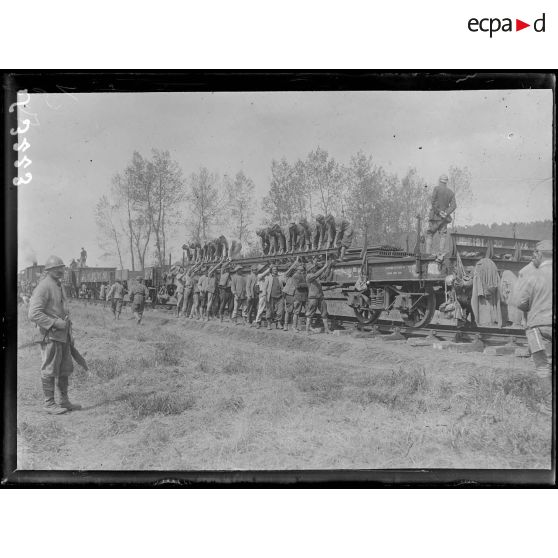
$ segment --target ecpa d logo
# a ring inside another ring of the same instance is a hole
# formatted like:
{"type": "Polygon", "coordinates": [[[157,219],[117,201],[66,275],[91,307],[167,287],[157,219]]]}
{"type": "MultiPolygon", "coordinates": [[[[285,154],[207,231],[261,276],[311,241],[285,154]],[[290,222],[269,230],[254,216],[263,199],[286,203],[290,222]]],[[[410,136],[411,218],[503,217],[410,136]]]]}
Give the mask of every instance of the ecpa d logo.
{"type": "MultiPolygon", "coordinates": [[[[529,27],[532,25],[516,18],[515,21],[515,30],[513,26],[512,18],[480,18],[482,19],[472,18],[468,20],[468,29],[472,32],[488,32],[491,39],[493,34],[499,32],[507,32],[520,31],[529,27]]],[[[545,12],[542,16],[534,21],[532,27],[535,32],[545,32],[545,12]]]]}

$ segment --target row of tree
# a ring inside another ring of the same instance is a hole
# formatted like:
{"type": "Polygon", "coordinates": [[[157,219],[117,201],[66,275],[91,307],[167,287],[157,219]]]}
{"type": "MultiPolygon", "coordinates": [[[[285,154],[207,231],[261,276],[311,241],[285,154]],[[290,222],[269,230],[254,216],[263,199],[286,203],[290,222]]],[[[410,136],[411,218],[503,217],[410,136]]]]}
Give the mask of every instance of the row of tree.
{"type": "MultiPolygon", "coordinates": [[[[254,217],[256,213],[255,184],[242,170],[234,176],[222,176],[203,167],[186,178],[168,151],[153,149],[149,159],[135,152],[126,168],[114,177],[109,194],[101,197],[95,208],[100,244],[106,256],[117,257],[122,268],[144,269],[150,256],[154,264],[161,265],[167,262],[169,239],[177,230],[185,241],[187,237],[202,243],[223,233],[240,241],[248,254],[254,252],[256,245],[254,217]]],[[[346,165],[338,162],[325,150],[318,147],[304,158],[291,162],[284,159],[271,161],[271,175],[268,193],[262,200],[263,224],[284,224],[305,217],[310,220],[318,214],[331,214],[349,219],[354,225],[359,243],[367,236],[368,242],[395,244],[411,250],[416,236],[416,215],[426,218],[430,202],[431,189],[415,169],[409,169],[403,178],[387,171],[362,152],[354,154],[346,165]]],[[[469,170],[453,166],[449,168],[450,187],[455,191],[460,209],[471,201],[469,170]]]]}

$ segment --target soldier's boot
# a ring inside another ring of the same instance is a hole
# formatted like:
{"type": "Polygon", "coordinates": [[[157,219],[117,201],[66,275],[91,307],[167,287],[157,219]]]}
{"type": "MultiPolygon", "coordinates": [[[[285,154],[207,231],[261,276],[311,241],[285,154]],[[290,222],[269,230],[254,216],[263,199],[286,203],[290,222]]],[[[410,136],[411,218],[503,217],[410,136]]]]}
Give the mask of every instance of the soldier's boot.
{"type": "Polygon", "coordinates": [[[256,328],[259,329],[261,328],[261,320],[260,322],[256,322],[256,328]]]}
{"type": "Polygon", "coordinates": [[[267,322],[267,329],[270,330],[272,329],[271,325],[271,321],[269,319],[267,322]]]}
{"type": "Polygon", "coordinates": [[[425,249],[424,253],[428,255],[430,255],[431,254],[432,242],[433,239],[432,234],[426,233],[425,244],[425,249]]]}
{"type": "Polygon", "coordinates": [[[285,317],[285,319],[283,325],[283,331],[288,331],[288,317],[285,317]]]}
{"type": "Polygon", "coordinates": [[[324,332],[327,334],[331,334],[331,330],[329,326],[328,320],[327,319],[323,319],[324,328],[324,332]]]}
{"type": "Polygon", "coordinates": [[[63,414],[69,410],[55,403],[54,395],[55,387],[55,378],[42,378],[42,383],[43,391],[45,399],[44,403],[43,408],[47,413],[52,414],[63,414]]]}
{"type": "Polygon", "coordinates": [[[223,315],[221,312],[219,317],[220,323],[223,323],[223,315]]]}
{"type": "Polygon", "coordinates": [[[294,315],[293,318],[293,330],[295,333],[299,333],[300,331],[298,327],[298,319],[299,319],[297,315],[294,315]]]}
{"type": "Polygon", "coordinates": [[[310,333],[310,320],[308,319],[306,319],[306,323],[305,330],[307,335],[311,334],[310,333]]]}
{"type": "Polygon", "coordinates": [[[57,385],[59,397],[59,405],[64,408],[68,410],[79,410],[83,407],[80,405],[71,403],[68,397],[68,387],[69,381],[67,376],[59,376],[57,380],[57,385]]]}

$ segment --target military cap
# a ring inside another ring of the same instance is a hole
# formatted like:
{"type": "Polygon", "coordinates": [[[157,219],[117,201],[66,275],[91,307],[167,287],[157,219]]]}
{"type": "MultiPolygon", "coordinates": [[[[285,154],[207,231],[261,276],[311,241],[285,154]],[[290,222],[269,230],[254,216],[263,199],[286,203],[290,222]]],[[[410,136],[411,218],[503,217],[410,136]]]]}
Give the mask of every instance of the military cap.
{"type": "Polygon", "coordinates": [[[553,245],[552,240],[543,240],[539,242],[538,242],[536,246],[536,250],[540,252],[552,252],[553,250],[553,245]]]}
{"type": "Polygon", "coordinates": [[[241,265],[237,265],[234,269],[235,272],[242,271],[242,269],[243,269],[241,265]]]}
{"type": "Polygon", "coordinates": [[[45,264],[45,270],[48,270],[61,267],[65,267],[64,266],[63,260],[59,257],[54,255],[51,255],[47,260],[45,264]]]}
{"type": "Polygon", "coordinates": [[[136,280],[139,282],[142,282],[143,281],[143,277],[139,276],[136,280]]]}
{"type": "Polygon", "coordinates": [[[251,271],[256,272],[258,271],[258,266],[259,265],[255,264],[251,266],[251,271]]]}
{"type": "Polygon", "coordinates": [[[441,183],[445,183],[447,184],[449,180],[448,176],[446,174],[442,174],[439,179],[440,184],[441,183]]]}
{"type": "Polygon", "coordinates": [[[306,269],[304,264],[303,263],[299,263],[297,266],[297,270],[300,270],[305,271],[305,269],[306,269]]]}

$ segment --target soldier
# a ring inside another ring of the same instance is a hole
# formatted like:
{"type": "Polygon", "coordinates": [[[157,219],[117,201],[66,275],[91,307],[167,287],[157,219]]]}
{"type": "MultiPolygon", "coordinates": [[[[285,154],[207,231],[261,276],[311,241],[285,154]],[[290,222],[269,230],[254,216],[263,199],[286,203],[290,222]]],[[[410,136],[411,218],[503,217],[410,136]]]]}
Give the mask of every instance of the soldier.
{"type": "Polygon", "coordinates": [[[330,260],[320,269],[313,273],[307,273],[306,277],[306,281],[308,285],[308,303],[306,315],[306,333],[310,334],[310,327],[312,319],[315,315],[317,310],[319,310],[324,326],[325,333],[329,334],[330,332],[328,321],[328,316],[327,303],[324,297],[320,279],[322,276],[327,277],[331,267],[334,263],[334,260],[330,260]]]}
{"type": "Polygon", "coordinates": [[[149,291],[143,283],[143,277],[138,277],[135,284],[131,287],[130,292],[131,307],[133,315],[137,320],[138,325],[142,324],[143,313],[145,308],[145,304],[146,300],[149,296],[149,291]]]}
{"type": "MultiPolygon", "coordinates": [[[[236,325],[240,325],[238,321],[239,314],[242,317],[246,301],[246,280],[243,274],[243,270],[241,265],[236,265],[235,272],[231,280],[231,292],[234,297],[233,320],[236,325]]],[[[242,323],[243,324],[247,323],[245,317],[242,323]]]]}
{"type": "Polygon", "coordinates": [[[271,241],[272,251],[269,252],[273,254],[281,254],[285,253],[286,249],[286,240],[281,227],[277,224],[274,224],[269,230],[269,234],[271,241]]]}
{"type": "Polygon", "coordinates": [[[28,318],[39,327],[42,336],[41,349],[42,362],[41,369],[41,375],[44,398],[44,410],[50,414],[62,414],[81,407],[70,402],[68,398],[68,378],[73,373],[71,323],[69,319],[69,311],[61,283],[64,272],[64,263],[58,256],[49,256],[45,266],[46,275],[36,287],[31,298],[28,313],[28,318]],[[56,404],[54,396],[55,388],[55,381],[59,396],[59,404],[56,404]]]}
{"type": "Polygon", "coordinates": [[[199,278],[200,276],[198,271],[199,267],[195,267],[191,277],[192,285],[192,303],[189,318],[192,319],[195,317],[199,320],[199,303],[200,299],[199,282],[199,278]]]}
{"type": "Polygon", "coordinates": [[[257,277],[256,287],[258,291],[258,304],[255,322],[250,325],[252,326],[261,327],[261,321],[263,316],[267,309],[267,303],[266,282],[267,276],[272,271],[270,267],[265,271],[258,274],[257,277]]]}
{"type": "Polygon", "coordinates": [[[175,292],[177,301],[176,308],[176,316],[179,317],[184,304],[185,280],[185,272],[183,267],[180,267],[176,276],[175,275],[176,293],[175,292]]]}
{"type": "Polygon", "coordinates": [[[100,300],[103,301],[103,307],[106,307],[106,300],[107,288],[107,284],[105,283],[103,283],[100,288],[99,295],[100,300]]]}
{"type": "Polygon", "coordinates": [[[221,235],[213,241],[215,242],[217,248],[216,251],[216,255],[217,259],[222,260],[226,259],[228,257],[229,249],[227,240],[225,236],[221,235]]]}
{"type": "Polygon", "coordinates": [[[221,274],[220,279],[218,284],[219,292],[220,305],[219,306],[219,316],[220,322],[223,322],[224,316],[225,308],[228,308],[230,313],[231,301],[232,297],[231,288],[231,277],[230,268],[229,264],[225,263],[221,265],[221,274]]]}
{"type": "Polygon", "coordinates": [[[451,214],[456,210],[456,202],[454,192],[447,187],[448,181],[448,176],[444,174],[439,177],[439,184],[434,189],[431,201],[431,207],[429,215],[429,224],[426,233],[425,254],[431,254],[432,243],[435,232],[439,232],[440,240],[439,252],[442,260],[445,253],[447,234],[447,224],[452,222],[451,214]]]}
{"type": "Polygon", "coordinates": [[[252,323],[251,317],[254,310],[257,310],[257,301],[256,288],[258,279],[257,275],[258,265],[252,265],[250,273],[246,279],[246,296],[247,300],[245,312],[245,315],[249,323],[252,323]]]}
{"type": "Polygon", "coordinates": [[[271,268],[271,275],[267,277],[265,287],[267,306],[267,312],[266,316],[267,320],[267,329],[271,330],[271,323],[275,322],[276,329],[279,328],[284,317],[282,294],[282,290],[284,285],[281,277],[279,277],[277,265],[273,265],[271,268]]]}
{"type": "Polygon", "coordinates": [[[346,249],[351,246],[354,234],[354,230],[352,226],[349,221],[345,219],[341,219],[337,224],[336,228],[335,245],[336,247],[340,248],[340,260],[343,261],[346,249]]]}
{"type": "Polygon", "coordinates": [[[310,227],[306,218],[304,217],[299,220],[299,222],[297,225],[297,249],[301,251],[306,249],[308,251],[311,247],[311,234],[310,227]]]}
{"type": "Polygon", "coordinates": [[[85,267],[86,265],[87,254],[86,250],[82,247],[81,249],[80,256],[80,267],[85,267]]]}
{"type": "Polygon", "coordinates": [[[294,294],[293,317],[293,327],[296,333],[300,331],[298,324],[303,306],[306,305],[308,297],[308,287],[305,274],[306,270],[305,265],[301,263],[297,265],[297,270],[293,277],[293,281],[295,290],[294,294]]]}
{"type": "Polygon", "coordinates": [[[120,319],[124,294],[124,288],[121,282],[121,280],[117,279],[108,292],[107,297],[111,302],[111,309],[115,320],[120,319]]]}
{"type": "Polygon", "coordinates": [[[229,252],[229,259],[236,259],[240,258],[242,249],[242,245],[240,241],[232,240],[229,252]]]}
{"type": "Polygon", "coordinates": [[[290,317],[294,312],[294,297],[296,288],[293,272],[299,264],[300,260],[298,256],[291,266],[284,274],[280,275],[283,285],[282,293],[283,295],[283,330],[288,332],[288,324],[290,317]]]}
{"type": "Polygon", "coordinates": [[[313,250],[319,250],[326,241],[326,230],[325,219],[323,215],[320,214],[315,217],[315,221],[314,225],[312,229],[312,238],[311,236],[313,250]]]}
{"type": "Polygon", "coordinates": [[[516,306],[521,310],[527,313],[526,334],[537,374],[541,378],[551,377],[552,369],[547,357],[545,345],[552,343],[552,326],[553,322],[552,295],[552,271],[553,255],[552,240],[546,240],[538,243],[534,253],[533,262],[536,269],[529,274],[523,281],[515,297],[516,306]]]}
{"type": "Polygon", "coordinates": [[[215,264],[208,272],[208,277],[206,283],[207,300],[205,316],[207,321],[209,321],[210,317],[214,317],[213,312],[213,308],[216,296],[218,296],[217,291],[217,282],[216,271],[219,265],[220,264],[215,264]]]}
{"type": "Polygon", "coordinates": [[[193,271],[193,267],[186,271],[183,278],[184,284],[184,289],[183,310],[182,308],[183,317],[188,317],[191,310],[192,304],[193,287],[194,285],[192,279],[193,271]]]}
{"type": "Polygon", "coordinates": [[[335,218],[331,214],[327,214],[324,220],[325,230],[324,238],[322,247],[327,248],[332,248],[335,246],[336,226],[335,218]]]}
{"type": "Polygon", "coordinates": [[[261,228],[256,231],[257,236],[261,237],[260,238],[261,246],[263,255],[268,255],[270,250],[270,240],[267,228],[261,228]]]}
{"type": "Polygon", "coordinates": [[[207,268],[204,266],[201,271],[198,281],[198,285],[199,297],[198,301],[199,303],[199,314],[202,320],[205,318],[205,313],[207,302],[207,296],[208,276],[206,270],[207,268]]]}

